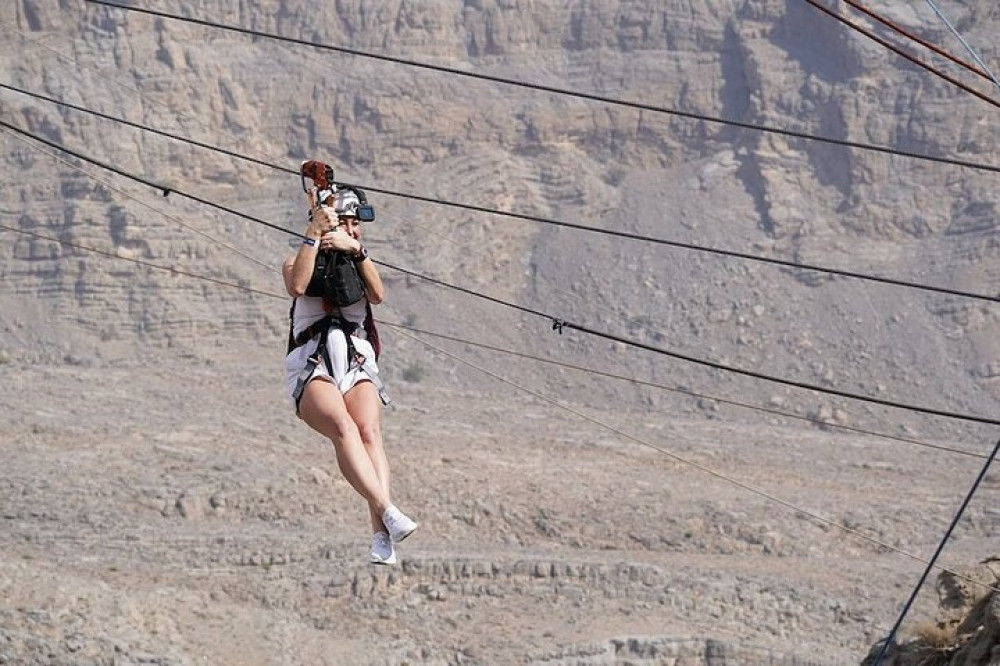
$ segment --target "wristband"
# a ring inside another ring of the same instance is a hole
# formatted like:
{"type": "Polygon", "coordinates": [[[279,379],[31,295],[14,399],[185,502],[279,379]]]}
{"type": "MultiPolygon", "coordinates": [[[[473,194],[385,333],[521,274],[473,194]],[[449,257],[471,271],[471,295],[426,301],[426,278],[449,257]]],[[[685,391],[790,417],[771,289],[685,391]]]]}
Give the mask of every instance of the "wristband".
{"type": "Polygon", "coordinates": [[[369,255],[367,249],[363,246],[361,246],[360,250],[352,259],[354,263],[359,263],[367,259],[369,255]]]}
{"type": "Polygon", "coordinates": [[[303,245],[311,246],[315,246],[319,243],[319,239],[310,238],[308,237],[304,237],[302,243],[303,241],[303,245]]]}

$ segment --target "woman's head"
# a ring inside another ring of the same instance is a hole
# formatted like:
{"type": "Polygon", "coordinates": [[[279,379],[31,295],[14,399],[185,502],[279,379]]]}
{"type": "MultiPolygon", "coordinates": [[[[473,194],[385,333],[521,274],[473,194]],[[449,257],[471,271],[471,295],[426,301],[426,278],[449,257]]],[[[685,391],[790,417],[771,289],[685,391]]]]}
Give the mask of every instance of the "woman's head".
{"type": "Polygon", "coordinates": [[[350,216],[355,217],[362,222],[375,222],[375,209],[368,201],[363,191],[359,188],[347,185],[340,185],[333,192],[323,191],[320,201],[324,202],[326,206],[332,206],[338,216],[350,216]]]}
{"type": "Polygon", "coordinates": [[[361,204],[358,195],[349,189],[340,189],[336,193],[328,195],[326,199],[322,201],[322,205],[328,208],[332,208],[337,218],[337,225],[354,238],[360,238],[361,228],[358,217],[357,210],[361,204]]]}

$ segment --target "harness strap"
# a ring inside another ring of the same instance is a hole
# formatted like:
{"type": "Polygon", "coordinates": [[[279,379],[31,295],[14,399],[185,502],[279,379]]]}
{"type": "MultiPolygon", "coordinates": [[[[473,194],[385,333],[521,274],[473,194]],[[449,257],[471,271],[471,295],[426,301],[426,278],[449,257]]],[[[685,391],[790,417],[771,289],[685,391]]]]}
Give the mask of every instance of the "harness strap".
{"type": "MultiPolygon", "coordinates": [[[[311,379],[321,359],[331,377],[335,375],[327,344],[329,332],[334,327],[342,330],[345,338],[348,364],[347,373],[355,366],[364,371],[375,386],[384,405],[389,405],[390,401],[383,382],[371,361],[358,352],[353,342],[353,334],[359,326],[339,316],[326,315],[293,336],[290,331],[288,353],[307,343],[315,337],[320,336],[314,353],[307,358],[307,362],[297,380],[293,395],[297,414],[305,387],[311,379]]],[[[293,301],[291,313],[293,317],[295,305],[293,301]]]]}
{"type": "Polygon", "coordinates": [[[296,407],[296,413],[298,413],[301,399],[305,387],[312,378],[321,359],[325,364],[327,371],[332,377],[334,373],[327,347],[329,330],[334,327],[344,328],[349,360],[356,353],[348,331],[353,325],[345,320],[327,315],[300,331],[298,335],[290,336],[290,347],[289,352],[307,343],[315,337],[319,337],[316,349],[308,358],[305,366],[297,379],[296,386],[292,394],[296,407]]]}
{"type": "Polygon", "coordinates": [[[299,414],[300,406],[300,402],[306,385],[312,377],[318,364],[318,359],[315,355],[309,357],[306,364],[297,379],[295,388],[292,395],[295,405],[297,415],[299,414]]]}
{"type": "Polygon", "coordinates": [[[378,373],[374,368],[374,364],[362,354],[355,354],[354,357],[358,363],[360,368],[364,370],[366,374],[376,388],[383,405],[390,406],[391,400],[385,388],[384,383],[378,373]]]}

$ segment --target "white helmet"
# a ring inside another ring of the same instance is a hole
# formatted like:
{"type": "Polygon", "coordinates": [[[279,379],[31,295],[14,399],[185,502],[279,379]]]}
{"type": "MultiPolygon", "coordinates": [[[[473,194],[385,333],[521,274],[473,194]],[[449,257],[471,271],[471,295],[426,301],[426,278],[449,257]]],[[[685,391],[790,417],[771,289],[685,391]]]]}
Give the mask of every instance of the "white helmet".
{"type": "Polygon", "coordinates": [[[357,210],[361,204],[358,195],[352,190],[345,188],[340,188],[334,195],[332,203],[335,212],[338,217],[358,217],[357,210]]]}

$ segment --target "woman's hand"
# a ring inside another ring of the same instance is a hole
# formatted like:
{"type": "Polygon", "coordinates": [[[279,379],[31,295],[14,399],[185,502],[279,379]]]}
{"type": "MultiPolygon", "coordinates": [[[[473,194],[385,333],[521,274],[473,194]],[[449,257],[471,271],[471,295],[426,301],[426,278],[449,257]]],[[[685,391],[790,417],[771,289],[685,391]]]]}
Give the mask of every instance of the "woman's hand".
{"type": "Polygon", "coordinates": [[[337,227],[338,222],[336,216],[321,206],[315,206],[311,212],[309,227],[306,232],[306,236],[313,238],[319,238],[337,227]]]}
{"type": "Polygon", "coordinates": [[[320,249],[344,252],[353,254],[359,252],[362,244],[357,240],[349,235],[343,228],[338,226],[332,230],[325,233],[320,240],[320,249]]]}

